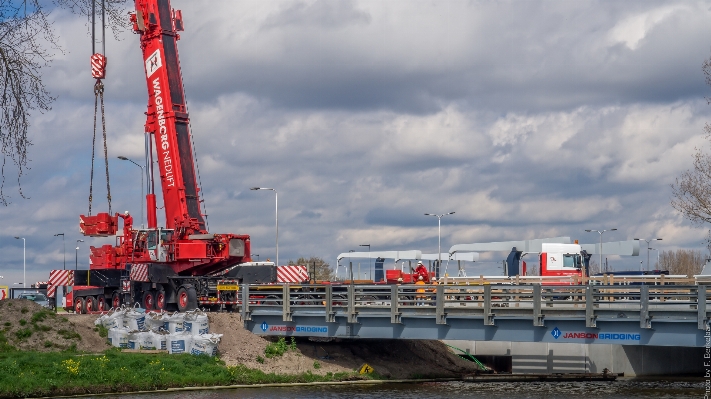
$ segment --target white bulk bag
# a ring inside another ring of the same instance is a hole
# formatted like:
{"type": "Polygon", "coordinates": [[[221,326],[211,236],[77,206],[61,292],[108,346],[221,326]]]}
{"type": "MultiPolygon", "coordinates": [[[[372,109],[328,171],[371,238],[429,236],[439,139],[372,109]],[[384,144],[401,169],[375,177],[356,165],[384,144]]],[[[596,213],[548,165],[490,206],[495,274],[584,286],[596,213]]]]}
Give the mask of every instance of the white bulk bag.
{"type": "Polygon", "coordinates": [[[172,334],[182,332],[184,329],[184,324],[185,314],[183,313],[176,312],[171,315],[167,317],[167,321],[168,325],[167,331],[172,334]]]}
{"type": "Polygon", "coordinates": [[[146,349],[150,350],[157,349],[154,343],[153,333],[149,331],[143,331],[145,332],[140,332],[135,335],[137,335],[138,349],[146,349]]]}
{"type": "Polygon", "coordinates": [[[172,333],[168,335],[167,342],[167,347],[169,354],[189,353],[192,343],[192,339],[193,337],[189,334],[184,333],[172,333]]]}
{"type": "Polygon", "coordinates": [[[124,317],[124,326],[132,331],[139,330],[143,330],[145,327],[145,313],[141,311],[137,308],[130,308],[125,312],[124,317]]]}
{"type": "Polygon", "coordinates": [[[122,348],[128,348],[128,329],[121,327],[117,328],[112,328],[109,332],[110,337],[112,346],[122,348]]]}
{"type": "Polygon", "coordinates": [[[168,335],[166,331],[162,331],[158,332],[154,331],[149,332],[151,338],[153,347],[159,350],[167,350],[167,343],[168,335]]]}
{"type": "Polygon", "coordinates": [[[103,326],[108,329],[115,328],[124,327],[124,319],[123,312],[117,310],[113,310],[106,315],[101,317],[103,326]]]}
{"type": "Polygon", "coordinates": [[[162,328],[166,328],[164,319],[165,313],[163,312],[158,313],[158,312],[151,311],[146,314],[145,324],[147,329],[157,331],[162,328]]]}
{"type": "Polygon", "coordinates": [[[200,334],[192,337],[192,342],[191,346],[190,353],[194,355],[199,355],[204,354],[210,356],[217,356],[217,351],[218,345],[223,334],[200,334]]]}
{"type": "Polygon", "coordinates": [[[138,331],[131,331],[127,333],[127,348],[130,349],[140,349],[139,338],[140,340],[140,332],[138,331]]]}
{"type": "Polygon", "coordinates": [[[197,310],[186,314],[184,324],[184,331],[189,332],[193,335],[208,334],[209,332],[209,323],[207,313],[197,310]]]}

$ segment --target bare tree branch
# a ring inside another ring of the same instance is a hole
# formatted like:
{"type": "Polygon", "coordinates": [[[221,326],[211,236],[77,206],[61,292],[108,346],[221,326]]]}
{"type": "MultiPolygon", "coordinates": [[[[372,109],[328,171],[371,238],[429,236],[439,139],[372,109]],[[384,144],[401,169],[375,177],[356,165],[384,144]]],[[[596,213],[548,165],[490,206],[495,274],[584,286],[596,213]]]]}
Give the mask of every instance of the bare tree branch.
{"type": "MultiPolygon", "coordinates": [[[[2,167],[0,171],[0,204],[8,205],[8,198],[3,191],[5,183],[5,168],[8,159],[16,166],[19,193],[24,198],[21,188],[21,177],[28,168],[28,151],[32,143],[28,135],[31,114],[36,111],[43,113],[51,110],[51,105],[55,98],[50,95],[42,80],[42,68],[48,66],[55,52],[61,50],[56,41],[56,36],[49,18],[50,11],[57,6],[68,9],[76,13],[90,17],[92,0],[0,0],[0,151],[2,155],[2,167]]],[[[128,19],[124,12],[128,0],[103,0],[106,7],[107,25],[114,33],[115,38],[128,24],[128,19]]],[[[99,13],[102,2],[97,0],[99,13]]]]}

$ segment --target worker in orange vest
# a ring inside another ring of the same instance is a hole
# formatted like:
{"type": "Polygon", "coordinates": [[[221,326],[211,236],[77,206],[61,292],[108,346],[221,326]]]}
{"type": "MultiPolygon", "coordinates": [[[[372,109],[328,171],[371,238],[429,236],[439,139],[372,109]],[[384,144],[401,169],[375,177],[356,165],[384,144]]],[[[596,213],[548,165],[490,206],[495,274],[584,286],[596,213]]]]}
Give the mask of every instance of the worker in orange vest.
{"type": "MultiPolygon", "coordinates": [[[[425,292],[425,288],[421,287],[416,289],[416,293],[417,292],[416,298],[417,306],[424,306],[424,302],[426,297],[425,292]]],[[[423,278],[421,275],[418,277],[418,281],[414,284],[422,286],[426,284],[425,283],[423,278]]]]}

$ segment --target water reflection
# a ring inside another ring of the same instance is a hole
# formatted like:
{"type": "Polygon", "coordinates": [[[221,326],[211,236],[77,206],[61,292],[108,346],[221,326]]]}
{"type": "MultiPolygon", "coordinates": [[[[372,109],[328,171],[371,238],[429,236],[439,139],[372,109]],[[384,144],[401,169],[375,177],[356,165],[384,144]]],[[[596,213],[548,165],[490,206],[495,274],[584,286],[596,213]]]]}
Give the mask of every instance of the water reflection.
{"type": "Polygon", "coordinates": [[[348,398],[365,399],[420,399],[424,398],[447,399],[479,398],[486,399],[553,399],[584,398],[633,399],[652,398],[704,398],[704,382],[700,379],[679,381],[622,379],[613,382],[521,383],[471,383],[461,382],[402,384],[302,387],[276,388],[257,388],[226,390],[211,390],[159,393],[140,395],[117,395],[112,398],[129,399],[163,398],[196,399],[214,399],[223,398],[246,399],[278,399],[285,398],[344,399],[348,398]]]}

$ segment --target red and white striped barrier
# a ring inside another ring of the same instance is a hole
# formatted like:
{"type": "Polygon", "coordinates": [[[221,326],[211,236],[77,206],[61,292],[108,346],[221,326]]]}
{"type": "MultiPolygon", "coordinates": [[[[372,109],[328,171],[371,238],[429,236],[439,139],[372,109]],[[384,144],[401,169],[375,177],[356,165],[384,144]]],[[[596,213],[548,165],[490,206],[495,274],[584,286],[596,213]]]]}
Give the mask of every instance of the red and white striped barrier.
{"type": "Polygon", "coordinates": [[[277,283],[301,283],[308,280],[308,274],[306,266],[300,265],[291,265],[287,266],[277,266],[277,283]]]}
{"type": "Polygon", "coordinates": [[[51,270],[50,273],[47,289],[47,297],[55,297],[56,287],[59,286],[70,286],[74,285],[74,274],[72,270],[51,270]]]}
{"type": "Polygon", "coordinates": [[[140,281],[147,282],[149,281],[148,276],[148,264],[134,264],[131,268],[130,275],[130,279],[134,281],[140,281]]]}

